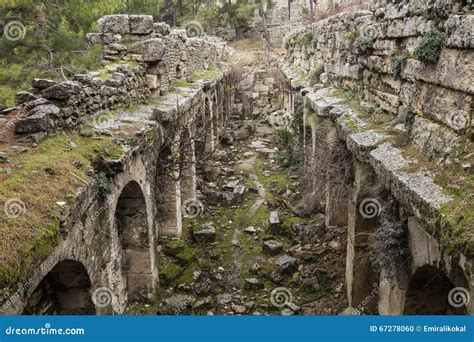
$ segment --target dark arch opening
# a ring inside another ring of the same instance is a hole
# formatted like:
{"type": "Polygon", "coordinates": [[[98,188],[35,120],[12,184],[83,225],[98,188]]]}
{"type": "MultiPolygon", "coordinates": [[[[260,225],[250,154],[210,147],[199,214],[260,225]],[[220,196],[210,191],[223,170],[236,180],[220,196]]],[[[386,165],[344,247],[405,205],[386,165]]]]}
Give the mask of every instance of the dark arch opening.
{"type": "Polygon", "coordinates": [[[152,271],[148,224],[145,199],[141,188],[137,182],[131,181],[126,185],[121,194],[118,201],[115,214],[117,229],[122,245],[123,250],[122,269],[126,277],[128,298],[131,301],[142,301],[148,299],[152,291],[152,271]]]}
{"type": "Polygon", "coordinates": [[[461,314],[467,314],[467,310],[465,306],[459,308],[455,308],[450,305],[448,300],[450,291],[454,286],[444,273],[435,267],[427,265],[418,269],[413,275],[410,280],[408,290],[406,295],[404,315],[438,315],[461,314]]]}
{"type": "Polygon", "coordinates": [[[23,311],[23,315],[96,315],[96,309],[93,303],[90,291],[91,287],[91,282],[87,271],[83,264],[79,262],[71,260],[66,260],[58,263],[42,280],[30,297],[26,306],[23,311]]]}

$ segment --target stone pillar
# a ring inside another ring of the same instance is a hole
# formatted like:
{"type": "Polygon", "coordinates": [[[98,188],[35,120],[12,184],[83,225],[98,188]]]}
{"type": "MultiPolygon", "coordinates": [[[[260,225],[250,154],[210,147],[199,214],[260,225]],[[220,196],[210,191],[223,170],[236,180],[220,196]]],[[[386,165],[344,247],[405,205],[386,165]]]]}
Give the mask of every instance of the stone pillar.
{"type": "Polygon", "coordinates": [[[337,131],[334,125],[329,125],[327,132],[326,139],[329,154],[334,163],[331,163],[327,175],[325,209],[325,223],[326,227],[333,226],[346,226],[348,221],[349,187],[351,180],[351,170],[346,169],[352,166],[350,154],[345,145],[340,140],[338,136],[337,131]]]}
{"type": "Polygon", "coordinates": [[[376,308],[378,300],[377,289],[379,278],[378,274],[373,268],[370,258],[369,239],[370,235],[375,231],[378,225],[378,213],[381,211],[377,204],[380,200],[375,198],[376,201],[371,200],[370,189],[376,186],[376,178],[370,165],[359,162],[355,162],[354,176],[355,178],[351,198],[348,210],[348,228],[347,251],[346,274],[346,283],[349,305],[360,310],[365,309],[372,310],[376,308]],[[367,207],[367,203],[375,203],[372,209],[376,209],[375,214],[367,207]]]}
{"type": "Polygon", "coordinates": [[[180,237],[182,230],[181,199],[181,189],[180,182],[179,165],[172,165],[178,161],[172,160],[168,163],[169,156],[175,155],[179,150],[179,144],[178,137],[169,137],[174,140],[160,153],[158,165],[160,169],[157,175],[157,200],[158,216],[157,221],[160,227],[160,236],[173,237],[180,237]]]}
{"type": "Polygon", "coordinates": [[[182,153],[183,162],[181,166],[181,174],[180,178],[181,192],[181,196],[183,201],[196,197],[196,187],[197,183],[196,176],[196,167],[195,144],[192,138],[192,128],[184,128],[181,137],[182,149],[181,147],[182,153]]]}
{"type": "MultiPolygon", "coordinates": [[[[405,299],[406,289],[407,284],[402,284],[401,282],[394,279],[390,279],[383,270],[380,273],[380,285],[378,307],[378,311],[380,315],[403,315],[405,299]]],[[[401,281],[405,283],[405,280],[401,281]]]]}

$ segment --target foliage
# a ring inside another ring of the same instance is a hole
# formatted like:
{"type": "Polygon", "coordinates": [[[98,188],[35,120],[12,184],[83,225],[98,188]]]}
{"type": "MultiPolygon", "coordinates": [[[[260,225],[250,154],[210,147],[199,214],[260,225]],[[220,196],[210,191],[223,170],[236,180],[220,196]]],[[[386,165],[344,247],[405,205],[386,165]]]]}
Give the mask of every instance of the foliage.
{"type": "Polygon", "coordinates": [[[417,47],[414,52],[416,58],[425,63],[435,63],[438,61],[442,48],[446,45],[447,35],[443,32],[436,30],[432,30],[424,35],[420,43],[417,47]]]}
{"type": "Polygon", "coordinates": [[[366,35],[363,34],[355,39],[353,45],[357,48],[364,54],[369,54],[369,53],[373,47],[374,41],[370,36],[366,35]]]}
{"type": "Polygon", "coordinates": [[[380,223],[379,227],[374,234],[373,255],[373,264],[377,269],[386,271],[388,276],[392,278],[396,277],[400,267],[404,264],[409,255],[407,232],[407,225],[405,221],[400,221],[397,216],[393,205],[388,205],[382,209],[379,218],[380,223]]]}
{"type": "Polygon", "coordinates": [[[105,198],[111,193],[112,189],[112,183],[111,181],[104,172],[101,171],[95,174],[94,173],[94,178],[97,182],[99,190],[99,195],[101,198],[105,198]]]}
{"type": "Polygon", "coordinates": [[[395,79],[399,79],[401,74],[401,72],[405,66],[408,58],[407,54],[402,53],[395,56],[392,65],[392,72],[393,76],[395,79]]]}
{"type": "Polygon", "coordinates": [[[281,129],[276,132],[276,141],[279,149],[278,156],[278,160],[283,167],[288,167],[301,164],[304,160],[303,135],[303,118],[297,115],[293,119],[290,125],[289,129],[281,129]]]}

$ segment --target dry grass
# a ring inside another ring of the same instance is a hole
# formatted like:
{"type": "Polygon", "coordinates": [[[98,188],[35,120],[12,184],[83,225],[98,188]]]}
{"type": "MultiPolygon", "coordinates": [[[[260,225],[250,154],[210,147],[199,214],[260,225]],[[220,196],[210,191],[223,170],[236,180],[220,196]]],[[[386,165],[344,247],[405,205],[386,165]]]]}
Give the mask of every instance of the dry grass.
{"type": "Polygon", "coordinates": [[[0,284],[5,286],[13,284],[29,267],[33,263],[40,258],[49,254],[56,244],[59,227],[57,208],[56,202],[62,201],[71,203],[75,197],[77,188],[90,180],[86,173],[91,166],[92,157],[97,154],[109,155],[116,152],[118,146],[113,143],[111,137],[105,137],[98,139],[80,137],[77,133],[55,135],[48,138],[36,149],[10,158],[12,163],[17,166],[11,173],[7,175],[0,185],[0,202],[2,206],[0,214],[0,284]],[[19,210],[24,213],[18,218],[7,216],[7,201],[15,200],[25,210],[19,210]]]}

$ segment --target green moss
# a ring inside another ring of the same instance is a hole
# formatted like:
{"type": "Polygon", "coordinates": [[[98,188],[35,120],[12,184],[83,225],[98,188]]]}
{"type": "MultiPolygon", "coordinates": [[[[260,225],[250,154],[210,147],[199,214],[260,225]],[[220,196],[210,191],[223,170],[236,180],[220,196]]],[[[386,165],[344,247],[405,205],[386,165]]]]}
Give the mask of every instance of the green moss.
{"type": "Polygon", "coordinates": [[[173,87],[191,88],[198,88],[199,86],[198,84],[194,83],[190,83],[185,80],[180,79],[176,79],[173,83],[173,87]]]}
{"type": "Polygon", "coordinates": [[[208,81],[213,79],[220,75],[222,73],[220,69],[213,67],[214,68],[210,68],[207,70],[198,70],[193,72],[191,76],[192,80],[206,80],[208,81]]]}
{"type": "Polygon", "coordinates": [[[190,248],[186,248],[180,252],[176,255],[176,259],[181,263],[179,264],[189,264],[196,259],[196,254],[194,250],[190,248]]]}
{"type": "Polygon", "coordinates": [[[170,284],[178,278],[183,272],[183,271],[182,267],[174,263],[169,263],[160,273],[160,280],[161,284],[165,285],[169,285],[170,284]]]}
{"type": "Polygon", "coordinates": [[[189,285],[195,282],[194,275],[194,269],[192,268],[187,268],[178,279],[177,282],[179,284],[189,285]]]}
{"type": "Polygon", "coordinates": [[[392,72],[393,76],[395,79],[399,79],[402,71],[406,64],[408,57],[408,55],[404,53],[395,56],[392,63],[392,72]]]}

